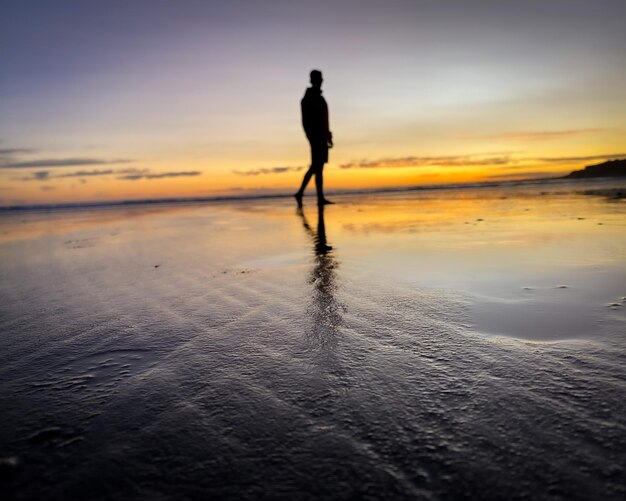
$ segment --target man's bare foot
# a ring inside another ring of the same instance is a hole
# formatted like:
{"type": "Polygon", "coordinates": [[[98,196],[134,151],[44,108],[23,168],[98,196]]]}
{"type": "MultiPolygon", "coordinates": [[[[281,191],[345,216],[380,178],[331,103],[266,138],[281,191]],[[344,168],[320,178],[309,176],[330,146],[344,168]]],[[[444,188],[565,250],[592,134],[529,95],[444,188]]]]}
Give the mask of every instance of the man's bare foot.
{"type": "Polygon", "coordinates": [[[301,209],[302,205],[302,194],[298,193],[297,193],[293,195],[295,198],[297,202],[299,208],[300,207],[301,209]]]}
{"type": "Polygon", "coordinates": [[[320,200],[318,200],[318,205],[328,205],[333,204],[335,203],[325,198],[324,198],[320,200]]]}

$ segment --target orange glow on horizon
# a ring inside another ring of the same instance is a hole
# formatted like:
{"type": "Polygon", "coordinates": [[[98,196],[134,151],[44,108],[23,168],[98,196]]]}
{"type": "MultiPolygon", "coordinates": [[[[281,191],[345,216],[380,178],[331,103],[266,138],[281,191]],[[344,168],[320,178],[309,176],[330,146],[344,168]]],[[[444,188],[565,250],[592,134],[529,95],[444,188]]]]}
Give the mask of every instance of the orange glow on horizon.
{"type": "MultiPolygon", "coordinates": [[[[40,167],[0,170],[3,189],[0,193],[0,204],[6,206],[40,204],[75,203],[151,199],[194,198],[225,196],[252,196],[262,194],[288,194],[296,191],[305,172],[309,153],[308,146],[302,137],[285,149],[286,153],[281,160],[270,145],[255,157],[246,152],[228,155],[220,153],[217,159],[196,152],[192,157],[185,157],[179,146],[169,153],[139,162],[86,166],[40,167]]],[[[580,134],[543,142],[533,140],[525,145],[525,151],[513,151],[513,144],[491,144],[491,140],[452,139],[446,148],[439,148],[421,156],[411,155],[417,148],[398,148],[403,154],[397,155],[380,145],[381,150],[356,153],[355,147],[339,146],[331,150],[330,163],[325,166],[325,190],[352,190],[497,181],[508,181],[562,176],[572,171],[614,157],[626,148],[621,147],[619,130],[596,131],[588,133],[583,130],[580,134]]],[[[101,156],[121,160],[132,155],[120,153],[101,156]]],[[[314,182],[307,188],[314,191],[314,182]]]]}

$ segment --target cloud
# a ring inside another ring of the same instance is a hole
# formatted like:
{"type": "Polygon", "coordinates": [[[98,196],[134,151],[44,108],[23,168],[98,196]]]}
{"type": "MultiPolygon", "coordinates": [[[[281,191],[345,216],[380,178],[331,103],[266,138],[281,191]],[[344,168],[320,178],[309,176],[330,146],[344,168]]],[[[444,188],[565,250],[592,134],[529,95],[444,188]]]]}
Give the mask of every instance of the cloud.
{"type": "Polygon", "coordinates": [[[13,180],[24,181],[42,181],[50,179],[50,171],[45,170],[47,171],[37,171],[32,173],[28,176],[26,177],[22,177],[12,178],[13,180]]]}
{"type": "Polygon", "coordinates": [[[51,191],[56,189],[56,187],[51,185],[45,185],[40,187],[40,190],[45,191],[51,191]]]}
{"type": "Polygon", "coordinates": [[[282,167],[262,168],[244,171],[234,170],[232,172],[237,175],[244,176],[256,176],[266,174],[278,174],[288,172],[296,172],[301,170],[305,167],[301,166],[292,166],[288,167],[282,167]]]}
{"type": "Polygon", "coordinates": [[[122,171],[115,171],[112,169],[108,169],[104,170],[91,170],[87,171],[85,170],[77,171],[69,173],[57,175],[53,177],[61,178],[76,177],[99,176],[104,176],[113,174],[122,171]]]}
{"type": "Polygon", "coordinates": [[[602,160],[606,160],[617,159],[626,157],[626,153],[618,153],[614,154],[609,154],[588,156],[568,157],[552,157],[536,158],[532,160],[551,163],[569,163],[584,162],[602,160]]]}
{"type": "Polygon", "coordinates": [[[0,149],[0,156],[6,156],[10,155],[19,154],[30,153],[35,151],[37,150],[25,148],[7,148],[5,149],[0,149]]]}
{"type": "Polygon", "coordinates": [[[153,179],[157,179],[175,177],[188,177],[201,175],[203,173],[200,171],[183,171],[179,172],[171,172],[152,174],[147,173],[129,174],[122,176],[118,176],[117,179],[128,180],[153,179]]]}
{"type": "MultiPolygon", "coordinates": [[[[497,135],[482,136],[477,136],[490,139],[504,139],[523,142],[534,141],[540,141],[549,140],[595,133],[602,131],[604,129],[597,128],[592,129],[577,129],[548,131],[524,131],[496,134],[497,135]]],[[[468,136],[471,138],[475,138],[476,136],[468,136]]]]}
{"type": "Polygon", "coordinates": [[[488,176],[488,179],[495,180],[522,180],[529,179],[548,178],[555,177],[555,173],[547,173],[544,171],[525,171],[523,172],[513,173],[492,175],[488,176]]]}
{"type": "Polygon", "coordinates": [[[416,156],[383,158],[376,160],[362,160],[340,165],[341,169],[364,169],[387,168],[428,167],[468,167],[487,166],[518,169],[528,168],[530,164],[547,163],[561,164],[589,162],[593,161],[617,159],[626,157],[626,153],[616,153],[590,156],[564,157],[541,157],[543,158],[503,155],[464,155],[420,157],[416,156]]]}
{"type": "Polygon", "coordinates": [[[115,175],[117,179],[124,180],[156,179],[165,178],[178,177],[197,176],[203,173],[200,171],[187,171],[156,173],[151,173],[149,169],[128,168],[124,169],[105,169],[83,170],[60,174],[53,174],[49,171],[37,171],[26,177],[13,178],[16,180],[23,181],[40,181],[53,179],[70,178],[81,178],[81,182],[84,182],[84,177],[110,176],[115,175]]]}
{"type": "Polygon", "coordinates": [[[19,161],[15,162],[7,161],[0,161],[0,168],[5,169],[38,168],[69,167],[97,165],[126,163],[132,161],[128,159],[122,159],[108,160],[92,158],[67,158],[63,159],[46,159],[27,161],[19,161]]]}
{"type": "Polygon", "coordinates": [[[79,177],[80,178],[98,176],[104,176],[126,174],[136,175],[148,173],[149,169],[126,168],[128,169],[119,169],[115,170],[111,169],[82,170],[61,174],[52,175],[50,171],[38,171],[31,173],[31,175],[26,177],[12,178],[21,181],[38,181],[50,179],[69,178],[79,177]]]}
{"type": "Polygon", "coordinates": [[[374,160],[363,160],[340,165],[341,169],[356,169],[391,168],[422,167],[429,166],[454,167],[479,166],[496,165],[507,165],[511,160],[509,156],[500,156],[480,157],[477,155],[457,155],[455,156],[440,156],[418,157],[414,156],[404,157],[393,157],[374,160]]]}
{"type": "Polygon", "coordinates": [[[83,177],[100,176],[117,175],[122,174],[137,175],[150,173],[148,169],[127,168],[125,169],[116,169],[118,170],[108,169],[82,170],[63,174],[59,174],[53,177],[60,178],[83,177]]]}

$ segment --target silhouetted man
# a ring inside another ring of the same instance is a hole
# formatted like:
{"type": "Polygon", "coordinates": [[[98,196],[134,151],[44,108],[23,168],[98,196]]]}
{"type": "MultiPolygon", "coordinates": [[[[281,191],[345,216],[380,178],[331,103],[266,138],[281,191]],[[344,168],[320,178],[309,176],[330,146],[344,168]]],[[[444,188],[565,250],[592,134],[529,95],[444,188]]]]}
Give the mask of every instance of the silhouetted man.
{"type": "Polygon", "coordinates": [[[322,95],[321,86],[323,80],[321,70],[312,70],[310,74],[311,87],[306,90],[305,95],[301,101],[302,121],[305,132],[311,147],[311,166],[305,174],[300,188],[295,195],[298,205],[302,207],[302,198],[307,185],[312,175],[315,173],[318,204],[321,205],[333,203],[324,198],[323,189],[323,171],[324,165],[328,160],[328,149],[333,146],[332,135],[329,129],[328,108],[325,100],[322,95]]]}

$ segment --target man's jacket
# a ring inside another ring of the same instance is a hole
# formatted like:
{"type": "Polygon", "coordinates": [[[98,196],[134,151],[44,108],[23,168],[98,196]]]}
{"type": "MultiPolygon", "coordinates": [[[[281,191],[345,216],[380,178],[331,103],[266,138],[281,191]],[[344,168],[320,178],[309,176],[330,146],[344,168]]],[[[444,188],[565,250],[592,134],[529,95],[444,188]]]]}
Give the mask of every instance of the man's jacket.
{"type": "Polygon", "coordinates": [[[306,135],[310,142],[321,143],[326,144],[329,136],[329,128],[328,109],[327,104],[319,89],[307,88],[304,96],[301,101],[302,121],[306,135]]]}

